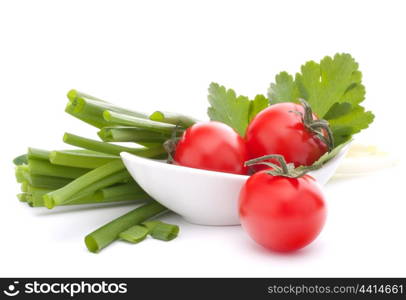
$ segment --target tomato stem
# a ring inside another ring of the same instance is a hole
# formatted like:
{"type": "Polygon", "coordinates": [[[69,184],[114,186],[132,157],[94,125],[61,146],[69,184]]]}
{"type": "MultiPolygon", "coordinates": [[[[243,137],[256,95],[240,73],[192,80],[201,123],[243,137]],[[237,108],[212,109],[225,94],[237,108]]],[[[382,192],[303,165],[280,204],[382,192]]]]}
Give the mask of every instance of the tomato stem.
{"type": "Polygon", "coordinates": [[[264,164],[274,169],[275,170],[277,170],[283,174],[288,174],[289,172],[289,168],[287,163],[283,156],[279,154],[269,154],[271,155],[267,155],[256,158],[245,162],[245,166],[250,166],[258,164],[264,164]],[[275,164],[271,162],[264,160],[268,160],[270,159],[274,159],[278,161],[280,165],[275,164]]]}
{"type": "Polygon", "coordinates": [[[297,178],[301,177],[310,171],[320,168],[320,164],[315,164],[311,166],[302,166],[295,168],[293,163],[287,163],[283,155],[277,154],[271,154],[262,156],[245,162],[245,166],[260,165],[265,165],[271,168],[270,170],[266,170],[268,174],[274,176],[281,176],[291,178],[297,178]],[[272,159],[277,160],[280,165],[273,163],[269,161],[268,160],[272,159]]]}
{"type": "Polygon", "coordinates": [[[178,123],[172,132],[171,137],[171,138],[167,140],[163,143],[163,146],[168,155],[167,162],[167,163],[171,164],[174,160],[173,155],[176,150],[176,147],[180,139],[180,137],[178,137],[178,132],[183,133],[183,127],[182,129],[178,123]]]}
{"type": "Polygon", "coordinates": [[[321,119],[313,120],[313,114],[310,104],[305,100],[300,98],[299,100],[304,109],[304,113],[297,111],[290,111],[301,115],[302,121],[305,127],[319,139],[325,144],[326,144],[328,148],[329,153],[334,147],[334,140],[332,131],[327,120],[321,119]],[[324,135],[323,130],[327,133],[327,137],[324,135]]]}

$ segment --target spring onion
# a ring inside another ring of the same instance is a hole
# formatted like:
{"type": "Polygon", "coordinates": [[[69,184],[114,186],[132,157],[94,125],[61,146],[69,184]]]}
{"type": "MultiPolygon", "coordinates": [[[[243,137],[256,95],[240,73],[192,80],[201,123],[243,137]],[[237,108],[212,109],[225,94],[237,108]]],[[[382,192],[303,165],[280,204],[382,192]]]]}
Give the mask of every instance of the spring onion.
{"type": "Polygon", "coordinates": [[[180,126],[184,128],[187,128],[193,125],[197,122],[197,120],[188,116],[176,113],[159,111],[154,111],[149,117],[150,120],[166,123],[180,126]]]}
{"type": "Polygon", "coordinates": [[[177,225],[169,224],[160,221],[154,220],[152,221],[145,222],[141,225],[143,225],[147,228],[148,228],[149,233],[153,238],[165,241],[169,241],[175,239],[178,235],[179,231],[179,227],[177,225]]]}
{"type": "Polygon", "coordinates": [[[28,160],[29,159],[36,159],[49,161],[49,157],[50,151],[44,150],[42,149],[29,147],[27,153],[28,160]]]}
{"type": "Polygon", "coordinates": [[[135,127],[125,126],[117,126],[115,127],[105,127],[100,130],[98,134],[101,139],[106,142],[133,142],[140,143],[138,142],[145,143],[159,143],[161,144],[171,137],[169,134],[157,132],[153,132],[148,130],[135,127]]]}
{"type": "Polygon", "coordinates": [[[110,110],[106,110],[103,114],[104,119],[112,124],[118,125],[131,126],[150,130],[151,131],[171,134],[176,127],[175,125],[153,121],[148,119],[139,118],[118,113],[110,110]]]}
{"type": "Polygon", "coordinates": [[[91,150],[105,153],[114,155],[118,155],[122,152],[128,152],[139,156],[146,157],[154,157],[165,153],[165,149],[161,146],[154,148],[133,148],[112,144],[106,142],[102,142],[82,137],[68,133],[65,133],[63,139],[65,143],[75,146],[80,147],[91,150]]]}
{"type": "Polygon", "coordinates": [[[135,225],[122,232],[119,234],[119,238],[128,242],[133,243],[138,243],[145,239],[147,236],[149,231],[145,226],[139,225],[135,225]]]}
{"type": "Polygon", "coordinates": [[[28,159],[29,173],[35,175],[40,175],[60,177],[67,178],[75,178],[79,177],[83,175],[89,171],[89,169],[71,167],[55,165],[48,162],[44,160],[34,159],[28,159]]]}
{"type": "Polygon", "coordinates": [[[23,202],[27,202],[27,193],[20,193],[18,194],[17,195],[17,199],[18,197],[19,201],[23,202]]]}
{"type": "Polygon", "coordinates": [[[144,205],[143,205],[108,223],[104,225],[98,229],[89,234],[85,238],[85,243],[89,251],[96,253],[117,239],[118,239],[120,233],[135,225],[139,224],[144,221],[158,214],[162,213],[167,210],[164,206],[155,201],[144,205]]]}
{"type": "Polygon", "coordinates": [[[49,157],[49,159],[52,164],[67,166],[81,168],[89,168],[91,169],[99,167],[105,164],[114,160],[120,160],[119,156],[104,154],[82,153],[68,151],[51,151],[49,157]]]}
{"type": "Polygon", "coordinates": [[[48,194],[44,195],[44,202],[46,207],[51,208],[56,205],[60,205],[68,200],[73,196],[84,189],[91,186],[98,181],[106,177],[122,170],[124,170],[124,164],[120,161],[112,161],[98,168],[92,170],[80,177],[74,180],[65,186],[48,194]]]}
{"type": "Polygon", "coordinates": [[[53,189],[57,189],[62,187],[66,185],[72,181],[74,179],[60,177],[50,176],[38,175],[26,173],[24,175],[25,180],[31,185],[35,187],[42,188],[53,189]]]}

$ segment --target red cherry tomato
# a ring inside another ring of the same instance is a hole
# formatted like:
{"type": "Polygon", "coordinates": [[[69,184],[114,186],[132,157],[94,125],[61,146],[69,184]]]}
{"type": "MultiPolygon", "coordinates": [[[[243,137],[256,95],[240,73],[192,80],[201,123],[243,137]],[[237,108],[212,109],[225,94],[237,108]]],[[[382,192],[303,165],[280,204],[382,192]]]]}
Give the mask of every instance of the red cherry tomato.
{"type": "Polygon", "coordinates": [[[175,163],[184,166],[195,168],[224,172],[239,174],[247,174],[247,169],[243,163],[248,159],[245,142],[232,128],[223,123],[211,121],[213,122],[206,122],[198,123],[187,129],[178,143],[176,149],[174,159],[175,163]]]}
{"type": "Polygon", "coordinates": [[[305,175],[299,178],[291,178],[270,175],[265,171],[260,171],[251,176],[244,185],[241,191],[239,201],[239,213],[242,226],[251,237],[255,241],[266,248],[276,251],[291,251],[299,249],[307,245],[315,239],[321,231],[325,222],[326,216],[326,207],[323,195],[312,177],[305,175]]]}
{"type": "MultiPolygon", "coordinates": [[[[282,154],[288,163],[292,163],[297,167],[301,165],[311,165],[323,155],[328,149],[327,145],[324,143],[305,127],[301,115],[297,112],[304,113],[304,109],[301,105],[293,103],[279,103],[273,105],[262,111],[252,120],[248,127],[246,135],[247,148],[249,157],[251,159],[270,154],[282,154]]],[[[254,170],[262,170],[267,168],[264,166],[254,166],[254,170]]],[[[314,114],[313,119],[317,119],[314,114]]]]}

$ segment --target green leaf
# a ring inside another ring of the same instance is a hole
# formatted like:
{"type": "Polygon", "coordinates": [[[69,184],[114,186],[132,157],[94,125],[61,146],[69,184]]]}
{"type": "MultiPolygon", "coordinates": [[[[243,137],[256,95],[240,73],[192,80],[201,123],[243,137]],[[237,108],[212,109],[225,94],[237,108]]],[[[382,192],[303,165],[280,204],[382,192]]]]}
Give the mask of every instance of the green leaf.
{"type": "Polygon", "coordinates": [[[324,118],[328,120],[337,118],[346,114],[350,112],[352,108],[352,106],[351,104],[346,102],[340,103],[339,104],[338,102],[334,104],[326,114],[324,118]]]}
{"type": "Polygon", "coordinates": [[[358,65],[352,57],[348,54],[337,54],[332,58],[327,56],[321,60],[320,65],[312,61],[308,62],[301,67],[301,73],[296,73],[295,81],[302,95],[312,107],[314,112],[322,119],[333,104],[337,102],[349,102],[344,95],[353,90],[357,92],[352,94],[350,103],[358,103],[362,101],[364,97],[364,89],[358,89],[356,88],[360,83],[361,76],[358,70],[358,65]]]}
{"type": "Polygon", "coordinates": [[[28,164],[27,154],[22,154],[24,155],[21,155],[13,159],[13,161],[14,165],[18,166],[19,165],[28,164]]]}
{"type": "Polygon", "coordinates": [[[269,106],[269,102],[267,98],[263,95],[260,94],[255,96],[254,100],[250,101],[249,120],[249,122],[261,111],[269,106]]]}
{"type": "Polygon", "coordinates": [[[257,95],[253,101],[250,101],[248,97],[244,96],[237,96],[234,90],[225,88],[216,83],[210,83],[208,99],[211,106],[208,109],[209,120],[222,122],[233,128],[240,136],[244,136],[245,132],[250,120],[261,110],[268,106],[268,102],[263,95],[257,95]]]}
{"type": "Polygon", "coordinates": [[[365,88],[362,84],[358,83],[355,83],[349,87],[341,98],[340,101],[342,103],[346,102],[355,105],[361,103],[365,98],[365,88]]]}
{"type": "Polygon", "coordinates": [[[324,58],[318,63],[310,61],[301,66],[301,72],[296,74],[295,79],[286,72],[282,72],[277,75],[275,79],[275,83],[271,83],[268,94],[271,104],[282,102],[297,102],[298,98],[304,98],[310,105],[314,113],[320,118],[326,119],[330,123],[335,139],[335,144],[338,145],[350,139],[353,134],[357,133],[361,130],[367,128],[374,118],[373,114],[365,110],[360,104],[365,98],[365,87],[361,84],[362,74],[358,69],[358,63],[348,54],[336,54],[333,58],[328,56],[324,58]]]}
{"type": "Polygon", "coordinates": [[[331,128],[337,145],[350,139],[352,135],[359,132],[363,129],[365,129],[372,123],[374,119],[374,115],[370,111],[366,111],[362,106],[356,104],[349,113],[342,115],[336,118],[330,119],[329,122],[331,128]]]}
{"type": "Polygon", "coordinates": [[[318,63],[310,61],[301,66],[301,73],[297,73],[294,81],[292,76],[285,72],[279,73],[275,79],[276,83],[272,83],[269,90],[269,97],[272,103],[285,102],[295,102],[300,97],[304,98],[311,106],[314,112],[322,119],[332,106],[338,102],[347,102],[351,104],[358,104],[364,100],[365,94],[365,87],[361,84],[362,74],[358,69],[358,65],[352,57],[348,54],[337,54],[332,58],[327,56],[318,63]]]}
{"type": "Polygon", "coordinates": [[[273,103],[288,102],[297,102],[297,100],[300,96],[299,91],[293,79],[293,77],[286,72],[282,72],[275,76],[276,83],[272,83],[268,91],[268,97],[273,103]]]}

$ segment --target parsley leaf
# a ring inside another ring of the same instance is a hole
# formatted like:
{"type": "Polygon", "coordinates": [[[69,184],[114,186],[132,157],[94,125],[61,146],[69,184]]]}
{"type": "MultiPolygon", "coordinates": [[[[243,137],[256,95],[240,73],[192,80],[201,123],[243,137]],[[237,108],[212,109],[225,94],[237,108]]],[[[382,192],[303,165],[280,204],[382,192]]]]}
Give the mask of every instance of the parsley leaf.
{"type": "Polygon", "coordinates": [[[247,96],[237,96],[234,90],[225,88],[216,83],[210,83],[208,99],[211,106],[208,109],[209,120],[222,122],[233,128],[240,136],[244,136],[249,122],[257,113],[269,105],[268,99],[262,95],[257,95],[254,100],[250,100],[247,96]]]}
{"type": "Polygon", "coordinates": [[[282,72],[278,74],[268,90],[268,97],[272,103],[287,102],[297,102],[297,98],[303,98],[309,103],[313,110],[319,117],[328,120],[332,129],[337,146],[338,145],[350,139],[352,135],[368,127],[375,117],[371,112],[365,110],[360,104],[365,98],[365,89],[361,82],[362,75],[355,60],[348,54],[336,54],[333,58],[328,56],[324,58],[318,63],[310,61],[301,66],[301,72],[296,74],[294,78],[286,72],[282,72]]]}
{"type": "Polygon", "coordinates": [[[17,166],[25,164],[28,164],[28,161],[27,154],[22,154],[24,155],[21,155],[13,159],[13,163],[17,166]]]}
{"type": "Polygon", "coordinates": [[[249,120],[247,121],[251,122],[252,119],[261,111],[269,106],[269,100],[263,95],[259,94],[255,96],[254,100],[250,101],[249,120]]]}
{"type": "Polygon", "coordinates": [[[357,105],[352,107],[351,111],[348,113],[328,120],[331,130],[332,128],[334,138],[336,145],[338,145],[344,142],[349,140],[353,134],[360,132],[362,129],[366,129],[369,125],[374,120],[374,116],[371,111],[366,111],[361,105],[357,105]]]}
{"type": "Polygon", "coordinates": [[[275,78],[276,83],[271,83],[269,91],[269,98],[273,103],[288,102],[297,102],[297,100],[300,96],[299,91],[293,79],[293,77],[286,72],[280,72],[275,78]]]}

